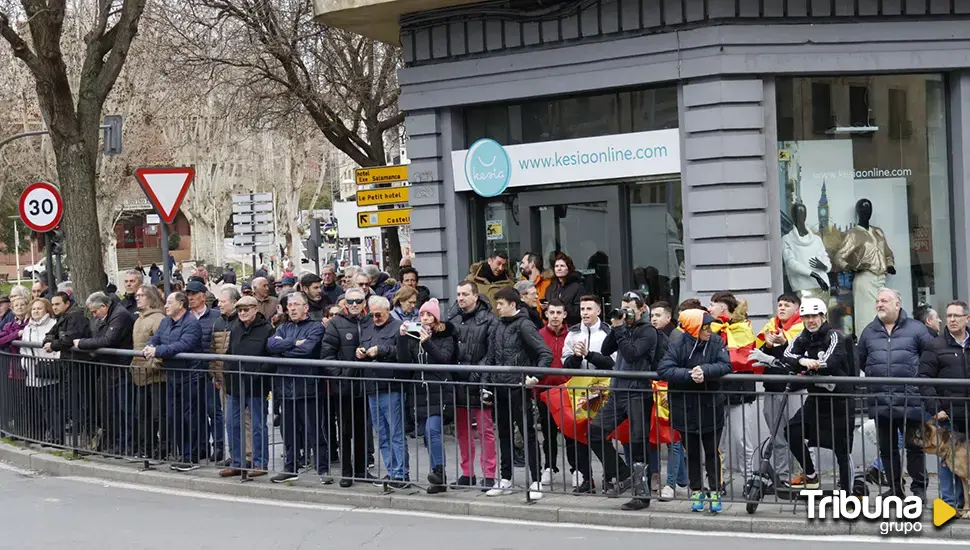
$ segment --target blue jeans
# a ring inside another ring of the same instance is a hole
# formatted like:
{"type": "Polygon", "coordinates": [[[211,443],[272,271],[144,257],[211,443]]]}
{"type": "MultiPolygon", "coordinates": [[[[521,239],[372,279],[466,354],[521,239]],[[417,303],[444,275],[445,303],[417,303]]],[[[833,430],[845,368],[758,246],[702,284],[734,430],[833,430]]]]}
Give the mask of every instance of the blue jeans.
{"type": "Polygon", "coordinates": [[[225,440],[224,433],[225,422],[220,391],[215,386],[210,377],[206,377],[205,384],[205,395],[206,415],[209,421],[207,433],[204,439],[207,444],[211,435],[215,459],[219,460],[224,453],[225,447],[225,440]]]}
{"type": "Polygon", "coordinates": [[[392,479],[399,480],[409,479],[409,458],[404,429],[404,397],[402,392],[380,392],[376,395],[368,395],[368,402],[371,422],[378,435],[379,448],[388,474],[392,479]]]}
{"type": "Polygon", "coordinates": [[[668,461],[668,468],[667,485],[675,488],[675,484],[681,486],[687,486],[689,482],[687,471],[686,456],[684,452],[682,441],[677,441],[669,444],[668,461]]]}
{"type": "Polygon", "coordinates": [[[441,437],[442,427],[442,417],[438,415],[427,417],[425,427],[424,442],[428,451],[432,470],[440,465],[443,469],[445,465],[445,455],[441,437]]]}
{"type": "Polygon", "coordinates": [[[268,455],[267,404],[266,399],[262,397],[245,397],[227,396],[228,420],[227,424],[230,454],[232,458],[231,467],[239,469],[244,467],[242,456],[245,457],[244,411],[248,409],[252,418],[253,443],[252,456],[252,468],[259,470],[268,470],[268,455]]]}
{"type": "Polygon", "coordinates": [[[199,432],[199,419],[204,417],[202,402],[204,395],[199,374],[194,372],[169,371],[166,386],[168,399],[169,443],[178,450],[178,454],[183,462],[196,463],[200,461],[202,449],[201,442],[205,432],[199,432]]]}

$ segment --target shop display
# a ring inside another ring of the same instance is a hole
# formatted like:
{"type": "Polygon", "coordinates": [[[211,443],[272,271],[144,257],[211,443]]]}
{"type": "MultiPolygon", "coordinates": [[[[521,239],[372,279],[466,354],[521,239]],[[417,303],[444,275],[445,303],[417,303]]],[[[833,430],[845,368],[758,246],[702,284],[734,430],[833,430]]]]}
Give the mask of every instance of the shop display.
{"type": "Polygon", "coordinates": [[[807,208],[803,203],[797,202],[792,206],[793,229],[782,238],[783,247],[782,256],[787,276],[793,290],[804,296],[818,297],[828,303],[830,296],[829,290],[828,273],[832,265],[822,240],[818,235],[810,231],[807,226],[807,208]]]}
{"type": "Polygon", "coordinates": [[[835,257],[835,269],[854,272],[853,286],[855,327],[857,335],[875,316],[875,305],[878,289],[886,286],[886,274],[896,275],[894,255],[881,228],[869,225],[873,212],[873,205],[869,199],[863,198],[856,203],[857,225],[847,233],[835,257]]]}

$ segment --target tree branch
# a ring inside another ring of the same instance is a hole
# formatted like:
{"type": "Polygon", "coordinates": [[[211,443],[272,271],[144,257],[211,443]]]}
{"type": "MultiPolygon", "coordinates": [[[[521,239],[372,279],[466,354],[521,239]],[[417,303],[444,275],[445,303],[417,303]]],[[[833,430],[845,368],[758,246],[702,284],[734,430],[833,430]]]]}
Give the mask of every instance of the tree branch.
{"type": "Polygon", "coordinates": [[[39,61],[37,57],[20,35],[10,26],[9,18],[6,13],[0,12],[0,34],[11,46],[15,57],[21,60],[29,69],[36,79],[41,73],[41,69],[39,61]]]}

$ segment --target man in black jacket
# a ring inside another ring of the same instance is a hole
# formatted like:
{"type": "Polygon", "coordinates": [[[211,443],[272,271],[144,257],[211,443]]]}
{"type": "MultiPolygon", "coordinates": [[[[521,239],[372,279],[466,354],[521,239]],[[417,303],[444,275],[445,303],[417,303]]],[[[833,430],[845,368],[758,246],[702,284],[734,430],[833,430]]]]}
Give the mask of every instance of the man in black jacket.
{"type": "MultiPolygon", "coordinates": [[[[946,326],[940,335],[931,341],[921,356],[919,378],[965,379],[970,378],[970,334],[967,329],[970,318],[970,307],[964,301],[953,301],[945,308],[946,326]]],[[[921,393],[925,399],[925,409],[944,427],[948,427],[951,431],[965,436],[970,433],[970,386],[934,386],[921,386],[921,393]]],[[[962,507],[960,481],[947,466],[940,463],[939,478],[943,500],[954,507],[962,507]]]]}
{"type": "MultiPolygon", "coordinates": [[[[474,459],[476,451],[473,431],[471,427],[473,420],[476,424],[481,444],[480,452],[484,488],[491,489],[495,484],[496,469],[494,444],[495,433],[491,409],[482,406],[479,392],[470,386],[478,380],[479,376],[464,370],[454,372],[454,379],[464,385],[456,386],[456,437],[458,441],[462,471],[456,486],[474,486],[478,483],[474,471],[474,459]]],[[[456,292],[456,301],[446,316],[446,320],[456,338],[458,364],[468,367],[486,364],[489,348],[489,334],[495,330],[498,320],[492,312],[488,298],[480,294],[477,284],[466,279],[458,284],[456,292]]]]}
{"type": "Polygon", "coordinates": [[[321,285],[322,281],[320,277],[313,273],[309,273],[302,276],[300,280],[300,285],[301,289],[307,296],[309,303],[309,316],[311,320],[322,322],[331,303],[327,295],[322,292],[321,285]]]}
{"type": "MultiPolygon", "coordinates": [[[[604,466],[604,492],[609,492],[614,476],[618,482],[615,488],[616,494],[621,494],[632,485],[634,490],[632,499],[621,507],[625,510],[640,510],[649,506],[651,489],[649,475],[650,455],[648,451],[651,415],[653,406],[652,385],[649,380],[614,378],[611,383],[612,396],[590,425],[589,434],[589,445],[604,466]],[[630,421],[632,469],[623,462],[607,437],[628,417],[630,421]]],[[[610,318],[612,327],[601,348],[602,355],[617,354],[614,371],[648,372],[655,369],[655,359],[658,343],[658,332],[650,323],[649,311],[642,295],[636,292],[627,292],[622,298],[620,310],[623,316],[610,318]]]]}
{"type": "MultiPolygon", "coordinates": [[[[129,366],[131,358],[127,356],[96,356],[95,361],[108,365],[117,365],[117,367],[103,367],[100,374],[99,393],[102,398],[100,410],[107,412],[108,420],[99,424],[107,430],[107,439],[116,445],[118,454],[128,455],[132,453],[132,438],[134,411],[134,389],[131,379],[129,366]]],[[[74,339],[73,346],[83,350],[94,350],[99,348],[132,349],[134,317],[124,306],[102,292],[95,292],[87,298],[86,305],[92,316],[93,337],[74,339]]]]}
{"type": "Polygon", "coordinates": [[[144,274],[139,269],[133,269],[126,272],[124,278],[125,295],[121,302],[126,310],[133,316],[137,316],[138,309],[136,301],[136,293],[143,283],[144,274]]]}
{"type": "MultiPolygon", "coordinates": [[[[366,439],[369,435],[367,404],[364,391],[364,383],[361,379],[363,369],[347,367],[329,367],[325,369],[328,376],[336,378],[328,381],[331,392],[330,407],[338,411],[340,422],[340,454],[342,469],[341,487],[351,487],[355,480],[365,480],[373,477],[367,470],[366,439]]],[[[358,288],[351,288],[345,294],[347,305],[345,311],[334,316],[326,328],[319,357],[324,360],[357,361],[357,350],[361,347],[362,335],[371,321],[366,314],[364,291],[358,288]]]]}
{"type": "MultiPolygon", "coordinates": [[[[482,391],[482,403],[495,404],[501,447],[501,480],[497,486],[487,492],[487,496],[498,496],[511,493],[513,425],[518,426],[526,443],[526,457],[532,481],[528,498],[535,500],[542,498],[538,440],[535,433],[531,393],[509,385],[536,384],[538,379],[517,374],[487,373],[482,376],[482,381],[486,386],[482,391]]],[[[495,293],[495,308],[500,320],[492,334],[486,363],[495,366],[537,366],[541,368],[550,368],[552,364],[552,355],[526,311],[519,308],[521,297],[514,288],[503,288],[495,293]]]]}
{"type": "Polygon", "coordinates": [[[54,351],[61,352],[61,359],[66,368],[66,373],[64,389],[67,393],[68,411],[73,421],[74,434],[78,436],[83,431],[93,438],[92,445],[97,446],[95,418],[97,389],[96,376],[98,368],[94,365],[86,363],[69,363],[75,359],[75,354],[71,350],[75,339],[88,338],[91,334],[91,327],[83,312],[74,305],[69,295],[64,292],[57,292],[50,299],[56,322],[44,339],[44,349],[49,352],[54,351]]]}

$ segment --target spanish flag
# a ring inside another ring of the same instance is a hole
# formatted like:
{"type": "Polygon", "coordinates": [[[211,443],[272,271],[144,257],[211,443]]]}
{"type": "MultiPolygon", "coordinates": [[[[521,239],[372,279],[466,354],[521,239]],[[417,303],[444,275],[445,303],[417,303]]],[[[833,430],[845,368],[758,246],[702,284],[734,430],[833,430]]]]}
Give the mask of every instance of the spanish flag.
{"type": "Polygon", "coordinates": [[[754,361],[749,361],[748,357],[750,353],[756,347],[756,337],[749,320],[731,320],[722,316],[717,322],[711,324],[711,329],[714,334],[720,335],[728,350],[732,365],[733,372],[754,372],[759,374],[763,373],[763,367],[754,367],[754,361]]]}
{"type": "Polygon", "coordinates": [[[759,349],[765,346],[767,333],[776,333],[780,331],[785,337],[786,341],[790,343],[804,330],[804,325],[797,311],[790,319],[779,326],[779,321],[777,317],[772,317],[757,335],[757,346],[759,349]]]}

